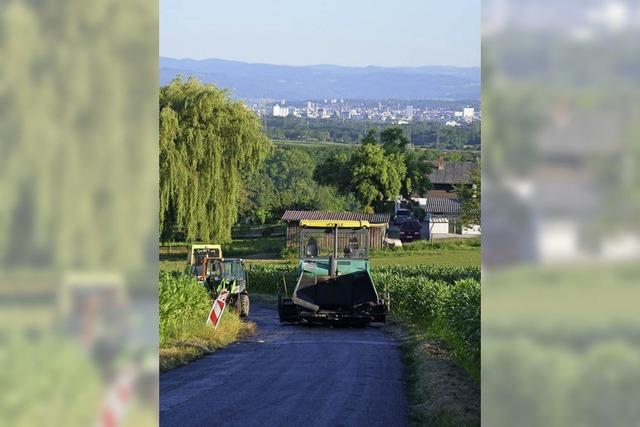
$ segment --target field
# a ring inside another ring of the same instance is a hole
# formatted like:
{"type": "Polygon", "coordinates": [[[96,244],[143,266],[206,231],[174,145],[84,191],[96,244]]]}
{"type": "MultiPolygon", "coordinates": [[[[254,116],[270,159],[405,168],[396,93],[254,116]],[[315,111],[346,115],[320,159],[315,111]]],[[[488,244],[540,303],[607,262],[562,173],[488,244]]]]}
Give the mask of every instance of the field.
{"type": "MultiPolygon", "coordinates": [[[[371,257],[371,266],[376,267],[395,265],[436,265],[459,266],[480,266],[480,240],[476,238],[466,239],[446,240],[429,242],[422,241],[405,244],[402,249],[392,250],[373,250],[371,257]]],[[[270,264],[287,263],[291,260],[283,260],[280,255],[285,246],[284,236],[275,237],[247,237],[234,239],[230,245],[223,245],[223,255],[231,257],[243,257],[247,264],[270,264]]],[[[160,246],[160,271],[184,271],[188,247],[185,241],[171,244],[160,246]]]]}

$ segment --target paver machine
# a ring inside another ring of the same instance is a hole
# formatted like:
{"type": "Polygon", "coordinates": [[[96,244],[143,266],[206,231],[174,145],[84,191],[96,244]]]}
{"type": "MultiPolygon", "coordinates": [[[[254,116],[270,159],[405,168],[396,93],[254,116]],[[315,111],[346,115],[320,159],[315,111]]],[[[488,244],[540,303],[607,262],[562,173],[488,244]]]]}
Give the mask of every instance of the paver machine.
{"type": "Polygon", "coordinates": [[[384,322],[388,309],[388,298],[384,298],[379,295],[371,278],[369,256],[369,231],[370,225],[368,221],[342,221],[302,220],[300,224],[299,263],[297,281],[290,297],[288,295],[287,283],[283,282],[278,296],[280,322],[306,322],[311,323],[322,322],[365,325],[371,322],[384,322]]]}

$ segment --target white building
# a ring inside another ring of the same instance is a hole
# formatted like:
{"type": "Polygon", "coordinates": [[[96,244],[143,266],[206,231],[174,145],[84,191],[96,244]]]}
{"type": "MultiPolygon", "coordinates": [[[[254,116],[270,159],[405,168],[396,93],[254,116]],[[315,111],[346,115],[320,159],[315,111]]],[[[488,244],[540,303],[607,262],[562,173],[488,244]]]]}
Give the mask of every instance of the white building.
{"type": "Polygon", "coordinates": [[[474,108],[470,107],[465,107],[463,110],[463,117],[466,119],[471,119],[474,117],[475,113],[475,112],[474,108]]]}
{"type": "Polygon", "coordinates": [[[288,107],[280,106],[279,104],[275,104],[273,107],[272,113],[274,117],[287,117],[289,114],[289,109],[288,107]]]}

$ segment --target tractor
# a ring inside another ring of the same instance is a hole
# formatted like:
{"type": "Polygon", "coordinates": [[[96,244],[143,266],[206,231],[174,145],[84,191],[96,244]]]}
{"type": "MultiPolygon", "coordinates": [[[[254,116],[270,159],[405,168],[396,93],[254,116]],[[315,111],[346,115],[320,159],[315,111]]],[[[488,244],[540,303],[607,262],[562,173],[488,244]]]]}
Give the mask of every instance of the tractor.
{"type": "Polygon", "coordinates": [[[223,258],[221,245],[209,244],[191,245],[187,258],[187,272],[194,275],[197,281],[207,289],[213,298],[217,298],[222,289],[226,289],[230,292],[227,301],[228,305],[236,308],[242,318],[249,315],[250,305],[249,296],[247,290],[247,280],[243,260],[234,258],[223,258]]]}
{"type": "Polygon", "coordinates": [[[186,273],[194,275],[201,285],[204,281],[205,277],[203,268],[203,261],[205,258],[222,259],[222,252],[221,245],[211,244],[195,244],[191,246],[187,255],[187,262],[186,273]]]}
{"type": "Polygon", "coordinates": [[[223,289],[227,289],[229,293],[227,300],[228,305],[235,308],[241,317],[249,316],[250,304],[249,296],[247,290],[247,280],[243,259],[231,258],[203,257],[201,269],[203,273],[203,279],[202,284],[215,300],[223,289]]]}
{"type": "Polygon", "coordinates": [[[369,231],[370,225],[368,221],[343,221],[301,220],[300,225],[300,233],[298,278],[290,298],[285,280],[277,294],[280,322],[335,323],[365,325],[371,322],[385,322],[388,309],[388,298],[381,298],[378,293],[371,278],[369,256],[369,231]]]}

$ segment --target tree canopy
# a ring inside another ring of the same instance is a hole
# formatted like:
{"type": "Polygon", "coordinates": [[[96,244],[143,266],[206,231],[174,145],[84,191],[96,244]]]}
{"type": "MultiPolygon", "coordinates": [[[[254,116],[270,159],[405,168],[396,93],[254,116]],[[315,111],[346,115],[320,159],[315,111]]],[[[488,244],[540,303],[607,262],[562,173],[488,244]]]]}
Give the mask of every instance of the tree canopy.
{"type": "Polygon", "coordinates": [[[332,185],[344,194],[351,193],[359,200],[362,205],[370,209],[373,203],[395,199],[407,187],[411,188],[412,180],[408,178],[406,160],[409,154],[397,148],[403,143],[397,142],[402,135],[402,130],[398,128],[390,128],[386,134],[388,151],[379,143],[374,129],[370,130],[364,138],[360,147],[349,155],[345,153],[338,153],[327,157],[316,166],[314,177],[317,181],[325,185],[332,185]]]}
{"type": "Polygon", "coordinates": [[[259,119],[241,103],[230,100],[225,92],[210,84],[203,84],[194,79],[185,80],[178,78],[160,89],[160,237],[172,235],[174,227],[183,230],[188,241],[203,240],[229,241],[231,237],[231,226],[237,221],[239,201],[243,193],[243,176],[257,169],[272,149],[272,145],[263,133],[259,119]]]}
{"type": "Polygon", "coordinates": [[[396,198],[400,192],[406,175],[406,168],[404,164],[404,154],[387,154],[379,144],[365,144],[353,154],[351,161],[352,169],[351,187],[357,198],[362,201],[364,205],[369,206],[374,202],[378,202],[396,198]]]}
{"type": "Polygon", "coordinates": [[[481,176],[480,167],[473,169],[471,176],[472,185],[461,185],[456,187],[456,192],[462,204],[461,209],[460,220],[461,224],[466,226],[471,225],[481,225],[481,176]]]}
{"type": "Polygon", "coordinates": [[[242,206],[242,217],[250,222],[263,223],[268,220],[277,220],[286,209],[307,210],[319,210],[340,211],[358,209],[357,203],[351,195],[338,193],[337,189],[313,178],[316,162],[308,152],[297,148],[282,148],[278,147],[266,160],[262,166],[251,176],[246,179],[246,197],[242,206]]]}

